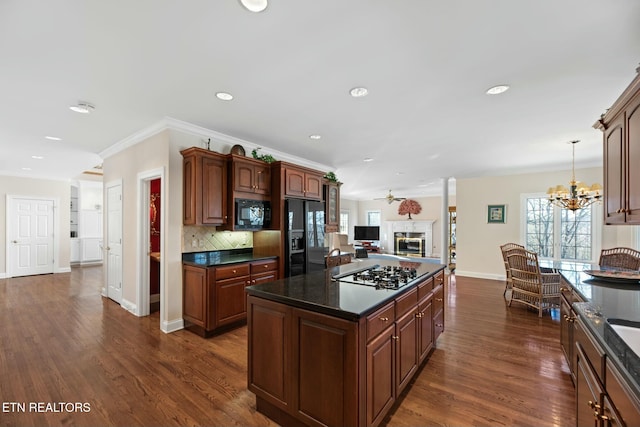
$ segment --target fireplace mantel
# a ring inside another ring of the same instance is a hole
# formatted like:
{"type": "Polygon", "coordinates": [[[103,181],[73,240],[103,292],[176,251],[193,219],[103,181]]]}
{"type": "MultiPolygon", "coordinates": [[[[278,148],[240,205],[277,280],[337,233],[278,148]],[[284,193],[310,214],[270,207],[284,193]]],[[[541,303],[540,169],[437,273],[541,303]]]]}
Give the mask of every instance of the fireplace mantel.
{"type": "Polygon", "coordinates": [[[432,227],[435,220],[402,220],[398,221],[385,221],[386,229],[383,242],[383,252],[394,254],[394,246],[395,242],[394,233],[398,232],[413,233],[424,233],[425,241],[425,256],[432,256],[433,244],[433,234],[432,227]]]}

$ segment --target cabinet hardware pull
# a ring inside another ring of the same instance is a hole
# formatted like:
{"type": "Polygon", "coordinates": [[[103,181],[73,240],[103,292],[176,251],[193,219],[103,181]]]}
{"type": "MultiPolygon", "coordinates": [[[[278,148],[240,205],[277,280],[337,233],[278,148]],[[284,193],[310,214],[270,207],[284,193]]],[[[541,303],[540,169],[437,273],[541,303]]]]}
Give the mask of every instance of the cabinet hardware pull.
{"type": "Polygon", "coordinates": [[[235,268],[232,272],[235,274],[236,272],[235,268]]]}
{"type": "Polygon", "coordinates": [[[443,327],[443,324],[435,324],[435,326],[442,327],[443,327]]]}
{"type": "Polygon", "coordinates": [[[601,408],[601,406],[590,400],[589,399],[588,403],[587,403],[590,408],[595,409],[597,410],[601,408]]]}
{"type": "Polygon", "coordinates": [[[443,301],[443,298],[436,298],[436,301],[441,302],[443,301]]]}
{"type": "Polygon", "coordinates": [[[568,291],[569,290],[565,287],[561,287],[560,290],[562,292],[568,291]]]}
{"type": "Polygon", "coordinates": [[[397,341],[398,341],[400,337],[398,336],[392,336],[392,340],[393,339],[397,341]]]}
{"type": "Polygon", "coordinates": [[[264,265],[264,268],[267,269],[268,267],[268,265],[264,265]]]}
{"type": "Polygon", "coordinates": [[[390,319],[387,317],[380,317],[380,320],[384,322],[386,322],[390,319]]]}

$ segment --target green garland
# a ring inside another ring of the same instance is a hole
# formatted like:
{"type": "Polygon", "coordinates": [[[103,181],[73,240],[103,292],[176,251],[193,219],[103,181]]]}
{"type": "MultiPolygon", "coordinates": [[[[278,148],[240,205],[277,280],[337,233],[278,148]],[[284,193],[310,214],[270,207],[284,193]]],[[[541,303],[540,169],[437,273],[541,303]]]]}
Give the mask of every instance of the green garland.
{"type": "Polygon", "coordinates": [[[276,161],[276,160],[272,155],[268,154],[264,155],[265,154],[260,154],[260,156],[257,152],[262,148],[260,147],[257,148],[252,150],[252,155],[254,159],[261,160],[267,163],[271,163],[276,161]]]}

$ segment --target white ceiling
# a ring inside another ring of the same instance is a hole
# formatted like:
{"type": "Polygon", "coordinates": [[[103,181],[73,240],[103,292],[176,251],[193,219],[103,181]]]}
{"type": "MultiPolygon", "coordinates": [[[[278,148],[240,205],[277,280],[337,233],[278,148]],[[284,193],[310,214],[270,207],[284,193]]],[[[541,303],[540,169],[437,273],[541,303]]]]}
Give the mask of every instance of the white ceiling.
{"type": "Polygon", "coordinates": [[[271,0],[265,13],[249,13],[235,0],[59,0],[2,0],[0,8],[0,174],[68,179],[101,162],[97,153],[168,116],[248,141],[276,152],[284,152],[331,167],[343,183],[342,197],[362,200],[385,196],[390,188],[397,197],[417,197],[439,191],[441,177],[461,178],[571,168],[571,146],[565,142],[576,138],[582,141],[576,148],[576,167],[602,164],[601,133],[590,127],[635,77],[640,57],[640,2],[636,0],[549,0],[527,1],[499,0],[271,0]],[[86,100],[97,107],[91,116],[70,112],[69,105],[86,100]],[[512,89],[499,96],[486,96],[485,89],[506,82],[512,89]],[[357,99],[348,96],[350,88],[366,85],[370,95],[357,99]],[[226,103],[213,96],[218,91],[231,92],[236,99],[226,103]],[[60,142],[46,141],[46,134],[62,137],[60,142]],[[321,134],[319,142],[308,139],[310,134],[321,134]]]}

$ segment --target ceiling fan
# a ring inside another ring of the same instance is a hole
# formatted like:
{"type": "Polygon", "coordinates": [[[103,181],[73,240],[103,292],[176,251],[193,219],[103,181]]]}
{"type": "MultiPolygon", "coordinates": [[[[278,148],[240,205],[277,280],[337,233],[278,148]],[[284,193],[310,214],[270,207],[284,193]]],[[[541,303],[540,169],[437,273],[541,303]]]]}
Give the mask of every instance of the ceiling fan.
{"type": "Polygon", "coordinates": [[[390,204],[395,201],[399,201],[406,200],[406,198],[404,198],[394,197],[391,192],[391,190],[389,190],[389,194],[386,197],[382,198],[377,198],[373,200],[386,200],[388,204],[390,204]]]}

